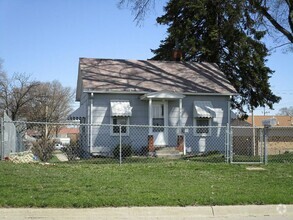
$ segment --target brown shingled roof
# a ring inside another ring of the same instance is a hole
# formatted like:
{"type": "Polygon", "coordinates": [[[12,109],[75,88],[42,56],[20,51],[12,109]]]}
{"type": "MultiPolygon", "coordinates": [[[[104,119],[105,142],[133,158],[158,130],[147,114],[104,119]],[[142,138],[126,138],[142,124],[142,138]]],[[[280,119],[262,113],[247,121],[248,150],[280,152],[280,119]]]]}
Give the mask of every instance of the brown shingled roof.
{"type": "Polygon", "coordinates": [[[79,100],[82,91],[103,91],[107,92],[116,91],[155,92],[164,90],[185,93],[214,93],[231,95],[237,92],[226,78],[224,73],[220,71],[217,65],[209,63],[181,62],[168,61],[138,60],[122,60],[104,59],[80,58],[79,69],[79,75],[77,91],[77,100],[79,100]]]}
{"type": "Polygon", "coordinates": [[[64,127],[60,129],[59,134],[79,134],[79,129],[77,128],[70,128],[64,127]]]}
{"type": "MultiPolygon", "coordinates": [[[[276,118],[277,122],[277,126],[281,126],[285,127],[289,126],[293,126],[293,117],[289,116],[277,116],[268,115],[264,116],[254,116],[254,122],[255,126],[263,126],[261,121],[272,118],[276,118]]],[[[245,120],[249,123],[252,124],[252,117],[250,116],[245,120]]]]}

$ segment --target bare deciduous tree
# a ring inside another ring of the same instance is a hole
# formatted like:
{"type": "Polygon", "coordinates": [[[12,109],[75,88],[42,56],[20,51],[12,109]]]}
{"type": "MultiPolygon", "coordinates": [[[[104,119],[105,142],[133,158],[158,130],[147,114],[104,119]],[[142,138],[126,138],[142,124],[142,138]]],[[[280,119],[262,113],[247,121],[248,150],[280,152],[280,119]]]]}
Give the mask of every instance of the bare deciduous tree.
{"type": "Polygon", "coordinates": [[[120,8],[124,5],[131,8],[131,10],[134,15],[134,21],[136,21],[138,25],[139,24],[143,21],[150,10],[152,8],[154,8],[155,4],[155,0],[119,0],[118,7],[120,8]]]}
{"type": "Polygon", "coordinates": [[[57,81],[52,81],[54,82],[41,83],[38,88],[38,91],[35,98],[33,102],[31,102],[31,106],[32,110],[28,116],[29,121],[58,122],[65,120],[71,110],[71,104],[73,100],[73,90],[69,87],[63,87],[61,83],[57,81]]]}
{"type": "Polygon", "coordinates": [[[284,107],[280,109],[279,110],[278,115],[287,116],[293,116],[293,106],[289,107],[284,107]]]}
{"type": "Polygon", "coordinates": [[[0,104],[2,109],[9,115],[12,120],[17,120],[26,117],[26,110],[29,103],[33,101],[37,91],[37,87],[41,84],[39,82],[31,80],[29,75],[22,73],[18,73],[14,74],[11,78],[7,77],[6,73],[2,70],[0,77],[0,104]]]}
{"type": "Polygon", "coordinates": [[[274,38],[276,44],[280,44],[275,47],[280,47],[286,45],[290,45],[292,48],[293,42],[293,0],[249,0],[250,5],[254,7],[258,11],[258,16],[257,20],[262,26],[266,28],[267,32],[274,38]]]}
{"type": "Polygon", "coordinates": [[[69,87],[63,87],[61,83],[57,81],[49,82],[45,83],[32,80],[30,76],[24,73],[18,74],[14,74],[10,79],[3,70],[0,61],[0,108],[4,110],[13,121],[23,119],[28,121],[51,122],[59,122],[65,120],[71,109],[71,104],[73,101],[73,90],[69,87]]]}

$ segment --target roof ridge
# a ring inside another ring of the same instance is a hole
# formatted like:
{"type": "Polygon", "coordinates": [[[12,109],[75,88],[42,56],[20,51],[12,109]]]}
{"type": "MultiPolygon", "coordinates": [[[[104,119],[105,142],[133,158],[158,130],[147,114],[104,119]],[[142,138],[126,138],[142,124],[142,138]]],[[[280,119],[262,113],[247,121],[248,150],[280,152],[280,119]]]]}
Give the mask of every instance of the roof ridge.
{"type": "Polygon", "coordinates": [[[204,64],[212,64],[218,66],[216,63],[212,62],[200,61],[201,62],[195,61],[181,61],[163,60],[159,60],[145,59],[147,60],[139,59],[131,59],[125,58],[127,59],[119,58],[103,58],[85,57],[79,57],[79,60],[85,59],[94,60],[115,61],[132,61],[149,62],[156,62],[173,63],[187,63],[204,64]]]}

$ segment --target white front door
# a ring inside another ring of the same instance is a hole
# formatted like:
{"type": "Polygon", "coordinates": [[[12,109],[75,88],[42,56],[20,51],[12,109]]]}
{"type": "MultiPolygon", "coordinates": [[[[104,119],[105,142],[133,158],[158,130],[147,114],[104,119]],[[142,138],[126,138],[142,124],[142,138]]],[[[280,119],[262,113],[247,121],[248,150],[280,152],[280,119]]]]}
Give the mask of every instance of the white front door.
{"type": "Polygon", "coordinates": [[[168,129],[163,126],[168,126],[168,105],[167,101],[154,101],[152,105],[152,125],[154,126],[152,129],[152,131],[154,139],[154,145],[157,146],[164,146],[168,145],[168,138],[167,140],[168,134],[168,129]]]}

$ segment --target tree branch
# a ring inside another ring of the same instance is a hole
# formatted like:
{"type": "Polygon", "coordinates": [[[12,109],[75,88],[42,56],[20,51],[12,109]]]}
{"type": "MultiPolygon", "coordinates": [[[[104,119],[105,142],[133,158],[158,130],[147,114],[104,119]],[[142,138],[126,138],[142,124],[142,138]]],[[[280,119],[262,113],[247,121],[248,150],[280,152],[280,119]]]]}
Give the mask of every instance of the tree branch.
{"type": "Polygon", "coordinates": [[[269,49],[269,51],[271,51],[278,48],[291,44],[293,44],[291,42],[287,42],[287,43],[282,44],[269,49]]]}
{"type": "MultiPolygon", "coordinates": [[[[293,34],[289,31],[286,29],[275,20],[268,12],[267,8],[261,5],[261,2],[252,0],[250,0],[250,4],[255,6],[260,12],[263,16],[267,18],[272,25],[280,32],[292,43],[293,43],[293,34]]],[[[292,5],[291,7],[288,3],[289,8],[289,19],[290,17],[290,15],[291,15],[293,19],[293,14],[292,5]],[[292,16],[291,14],[292,13],[292,16]]],[[[293,26],[291,22],[290,24],[290,19],[289,20],[289,23],[291,27],[292,31],[293,30],[292,26],[293,26]]]]}

